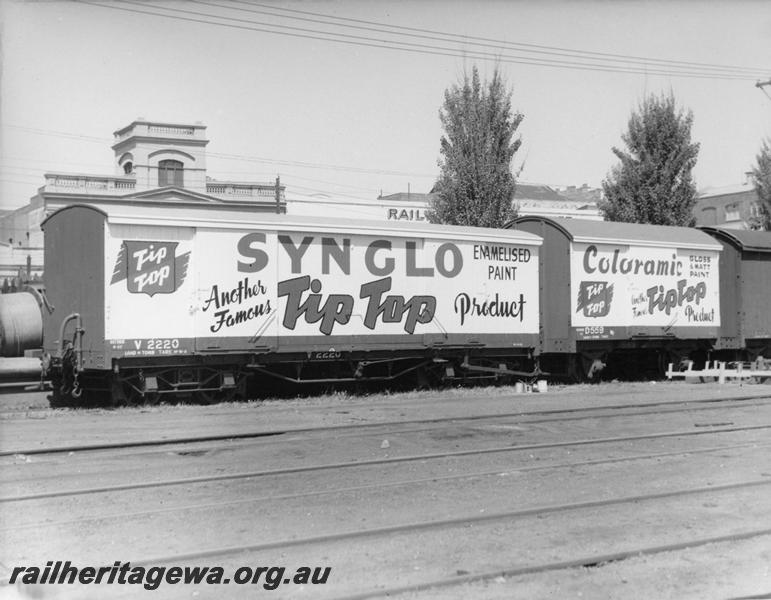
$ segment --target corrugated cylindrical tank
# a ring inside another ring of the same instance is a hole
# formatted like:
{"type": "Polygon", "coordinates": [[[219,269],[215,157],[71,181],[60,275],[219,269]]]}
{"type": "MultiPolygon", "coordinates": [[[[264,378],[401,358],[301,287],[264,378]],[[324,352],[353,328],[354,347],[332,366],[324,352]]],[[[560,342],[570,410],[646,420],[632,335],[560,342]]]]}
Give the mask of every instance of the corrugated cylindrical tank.
{"type": "Polygon", "coordinates": [[[0,356],[7,357],[14,357],[23,356],[25,350],[42,347],[42,317],[39,299],[33,293],[26,291],[17,293],[0,294],[0,356]]]}

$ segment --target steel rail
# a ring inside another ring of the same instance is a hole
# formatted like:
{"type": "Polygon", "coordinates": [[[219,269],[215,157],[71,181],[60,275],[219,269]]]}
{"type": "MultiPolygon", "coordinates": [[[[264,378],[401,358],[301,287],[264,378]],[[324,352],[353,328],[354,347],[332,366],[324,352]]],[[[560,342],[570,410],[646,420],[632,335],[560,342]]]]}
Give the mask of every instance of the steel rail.
{"type": "MultiPolygon", "coordinates": [[[[397,586],[336,597],[336,600],[369,600],[374,598],[391,597],[400,594],[425,591],[430,589],[441,588],[495,579],[499,577],[510,578],[576,568],[589,568],[608,563],[618,562],[639,556],[644,556],[693,548],[710,544],[742,541],[771,534],[771,528],[748,530],[720,536],[693,539],[675,543],[652,546],[644,546],[618,552],[598,555],[589,555],[569,560],[525,566],[518,566],[471,574],[458,575],[420,583],[397,586]]],[[[752,600],[771,599],[771,593],[727,599],[731,600],[752,600]]]]}
{"type": "MultiPolygon", "coordinates": [[[[729,399],[722,398],[651,403],[629,404],[522,412],[448,417],[336,425],[323,427],[305,427],[238,433],[131,441],[127,442],[108,442],[68,446],[54,446],[46,448],[37,448],[1,450],[0,456],[56,454],[76,452],[83,452],[186,444],[276,437],[290,434],[327,432],[384,427],[412,424],[433,424],[507,418],[522,418],[560,414],[573,415],[577,413],[594,412],[605,410],[621,410],[627,408],[642,408],[673,405],[706,404],[737,402],[750,402],[754,400],[771,400],[771,396],[747,396],[729,399]]],[[[630,416],[713,409],[713,406],[698,408],[685,406],[680,409],[610,414],[606,415],[585,415],[542,420],[526,420],[517,422],[532,423],[577,420],[596,418],[611,418],[619,416],[630,416]]],[[[748,406],[761,406],[768,402],[759,402],[748,406]]]]}
{"type": "MultiPolygon", "coordinates": [[[[605,418],[616,418],[632,416],[660,415],[681,412],[718,410],[722,407],[708,406],[666,409],[657,411],[648,411],[594,415],[584,415],[555,418],[517,420],[515,424],[536,424],[585,420],[605,418]]],[[[235,446],[231,444],[225,444],[205,447],[207,452],[222,449],[234,451],[251,448],[257,443],[272,439],[273,436],[266,438],[258,438],[246,443],[235,446]]],[[[393,436],[408,433],[418,433],[436,431],[437,427],[417,427],[413,428],[395,429],[383,432],[376,432],[377,436],[393,436]]],[[[55,477],[59,482],[69,474],[59,472],[54,476],[26,479],[25,481],[38,481],[55,477]]],[[[695,423],[694,427],[708,427],[733,425],[732,421],[706,424],[695,423]]],[[[344,435],[349,438],[369,436],[370,432],[361,432],[353,431],[344,435]]],[[[296,438],[275,439],[275,444],[295,444],[296,438]]],[[[766,403],[751,403],[742,405],[742,408],[749,407],[762,406],[766,403]]],[[[153,451],[133,453],[129,455],[134,457],[153,453],[153,451]]],[[[127,455],[123,453],[108,455],[126,457],[127,455]]],[[[351,428],[356,430],[356,425],[351,428]]],[[[43,464],[40,460],[37,464],[43,464]]],[[[76,475],[82,475],[79,471],[76,475]]]]}
{"type": "Polygon", "coordinates": [[[727,600],[771,600],[771,592],[766,593],[754,594],[746,596],[728,598],[727,600]]]}
{"type": "Polygon", "coordinates": [[[743,427],[709,428],[642,435],[586,439],[548,443],[532,444],[446,452],[383,458],[363,461],[334,463],[215,475],[156,481],[139,482],[94,488],[84,488],[69,490],[61,490],[24,495],[0,497],[0,503],[37,500],[50,498],[100,493],[108,493],[129,490],[165,487],[279,475],[312,472],[377,465],[401,463],[469,456],[588,445],[616,443],[677,437],[686,437],[771,429],[771,424],[763,424],[743,427]]]}
{"type": "Polygon", "coordinates": [[[685,450],[633,455],[611,458],[565,463],[546,464],[508,469],[499,469],[394,481],[296,493],[272,495],[220,502],[181,505],[137,511],[98,515],[90,515],[83,518],[41,523],[36,523],[0,528],[0,532],[6,532],[74,525],[89,522],[117,519],[123,520],[150,515],[217,508],[261,502],[279,501],[348,493],[457,480],[499,476],[504,473],[524,473],[578,467],[586,467],[698,454],[702,454],[730,450],[771,446],[771,442],[761,444],[749,443],[698,448],[685,450]]]}
{"type": "MultiPolygon", "coordinates": [[[[707,486],[628,496],[574,503],[559,504],[507,511],[408,523],[358,530],[353,530],[313,536],[265,542],[249,542],[242,545],[207,548],[169,556],[158,556],[144,559],[127,561],[136,566],[171,564],[169,563],[183,564],[188,561],[249,552],[258,552],[312,544],[341,542],[376,536],[421,532],[427,530],[462,526],[500,520],[517,519],[561,512],[587,510],[618,505],[694,495],[760,487],[771,486],[771,479],[747,481],[717,486],[707,486]]],[[[770,529],[756,530],[754,535],[763,535],[771,533],[770,529]]]]}

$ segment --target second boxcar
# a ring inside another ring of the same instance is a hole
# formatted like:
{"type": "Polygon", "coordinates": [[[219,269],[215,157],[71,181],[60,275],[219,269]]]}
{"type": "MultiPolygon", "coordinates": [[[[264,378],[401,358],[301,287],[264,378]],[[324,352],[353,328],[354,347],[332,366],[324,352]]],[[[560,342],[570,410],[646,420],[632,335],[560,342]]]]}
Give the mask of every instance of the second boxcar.
{"type": "Polygon", "coordinates": [[[540,335],[541,367],[547,371],[564,372],[578,378],[592,376],[605,366],[609,375],[627,376],[663,372],[665,365],[688,357],[703,360],[717,338],[720,322],[719,256],[722,246],[702,231],[690,228],[525,216],[515,220],[508,226],[541,236],[544,241],[539,258],[541,275],[541,328],[540,335]]]}

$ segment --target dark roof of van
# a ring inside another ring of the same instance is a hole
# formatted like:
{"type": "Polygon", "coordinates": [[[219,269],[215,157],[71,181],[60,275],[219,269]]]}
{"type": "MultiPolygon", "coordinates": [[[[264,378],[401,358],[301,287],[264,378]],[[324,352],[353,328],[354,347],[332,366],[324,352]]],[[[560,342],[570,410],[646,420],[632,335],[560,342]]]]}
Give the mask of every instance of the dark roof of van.
{"type": "Polygon", "coordinates": [[[743,230],[712,226],[707,226],[699,228],[719,239],[726,240],[742,250],[761,252],[771,252],[771,232],[765,231],[743,230]]]}
{"type": "Polygon", "coordinates": [[[527,222],[543,222],[551,225],[559,230],[572,241],[617,244],[625,244],[634,243],[639,245],[679,247],[683,248],[720,249],[714,239],[706,233],[695,228],[604,221],[596,221],[584,219],[550,218],[537,216],[522,216],[511,222],[515,224],[527,222]]]}

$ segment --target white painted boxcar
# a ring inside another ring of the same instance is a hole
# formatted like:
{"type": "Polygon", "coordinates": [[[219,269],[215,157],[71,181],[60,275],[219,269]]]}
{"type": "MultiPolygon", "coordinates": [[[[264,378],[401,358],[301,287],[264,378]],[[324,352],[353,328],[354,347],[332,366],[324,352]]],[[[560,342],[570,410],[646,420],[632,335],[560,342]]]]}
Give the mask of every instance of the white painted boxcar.
{"type": "Polygon", "coordinates": [[[500,376],[527,369],[539,333],[538,237],[522,231],[451,227],[427,224],[370,222],[257,214],[217,207],[185,208],[158,206],[102,209],[77,204],[56,212],[45,221],[46,294],[53,311],[45,317],[44,342],[48,370],[55,383],[55,402],[66,403],[72,397],[108,395],[119,401],[160,397],[166,394],[194,395],[209,400],[243,391],[248,378],[258,386],[271,382],[358,381],[392,379],[409,374],[421,377],[500,376]]]}
{"type": "Polygon", "coordinates": [[[654,377],[663,372],[666,364],[701,355],[702,362],[717,338],[721,320],[719,258],[722,246],[705,233],[694,228],[525,216],[512,221],[513,228],[538,235],[544,241],[540,255],[542,288],[541,306],[542,337],[540,343],[542,369],[559,372],[564,361],[578,361],[567,368],[572,374],[581,378],[608,363],[622,377],[640,376],[649,370],[654,377]]]}

